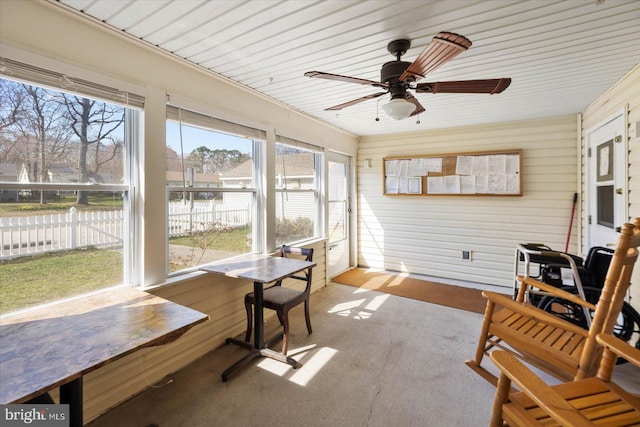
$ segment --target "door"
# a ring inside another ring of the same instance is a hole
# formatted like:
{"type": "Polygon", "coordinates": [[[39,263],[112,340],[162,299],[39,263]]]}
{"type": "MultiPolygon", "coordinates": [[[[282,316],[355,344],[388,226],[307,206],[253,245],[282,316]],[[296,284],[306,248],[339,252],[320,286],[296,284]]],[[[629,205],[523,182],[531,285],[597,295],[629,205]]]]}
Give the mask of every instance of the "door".
{"type": "Polygon", "coordinates": [[[587,249],[596,246],[615,247],[621,226],[627,219],[627,178],[626,157],[625,115],[623,111],[587,133],[587,249]]]}
{"type": "Polygon", "coordinates": [[[350,220],[350,198],[350,157],[331,152],[327,154],[328,162],[328,249],[327,260],[329,277],[333,277],[351,267],[350,220]]]}

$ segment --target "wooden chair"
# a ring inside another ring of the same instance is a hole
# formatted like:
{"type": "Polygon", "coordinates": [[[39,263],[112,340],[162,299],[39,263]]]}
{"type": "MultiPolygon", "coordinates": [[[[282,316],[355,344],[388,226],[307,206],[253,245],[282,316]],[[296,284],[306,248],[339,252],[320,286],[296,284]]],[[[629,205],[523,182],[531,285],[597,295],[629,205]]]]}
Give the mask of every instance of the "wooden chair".
{"type": "Polygon", "coordinates": [[[506,295],[484,291],[483,296],[488,300],[478,344],[474,359],[465,361],[467,365],[493,384],[497,385],[497,377],[481,366],[483,356],[493,349],[500,348],[564,381],[568,381],[594,376],[602,354],[602,349],[596,342],[596,336],[601,333],[611,334],[616,323],[629,285],[634,264],[638,256],[637,248],[640,244],[640,217],[632,224],[624,224],[605,281],[597,306],[582,300],[577,296],[531,278],[519,276],[520,287],[515,301],[506,295]],[[534,306],[525,300],[529,287],[537,288],[550,294],[595,311],[590,328],[586,330],[534,306]]]}
{"type": "MultiPolygon", "coordinates": [[[[289,324],[288,313],[290,309],[304,302],[305,315],[308,334],[312,333],[309,310],[309,299],[312,282],[312,268],[303,271],[303,275],[293,275],[288,278],[304,281],[306,284],[304,289],[300,291],[292,288],[282,286],[282,281],[278,281],[272,286],[264,289],[263,296],[263,308],[276,311],[281,324],[283,327],[283,333],[282,354],[287,355],[289,332],[289,324]]],[[[305,260],[311,262],[313,259],[313,249],[287,246],[283,245],[280,252],[280,256],[285,257],[292,254],[305,257],[305,260]]],[[[251,337],[253,318],[252,306],[254,303],[254,294],[252,292],[245,295],[245,305],[247,316],[247,329],[245,341],[249,342],[251,337]]]]}
{"type": "Polygon", "coordinates": [[[617,356],[621,356],[640,368],[640,350],[610,335],[601,334],[596,337],[596,342],[605,348],[597,376],[553,386],[549,386],[508,352],[498,350],[491,353],[490,357],[499,369],[500,373],[490,424],[491,427],[508,426],[593,426],[597,425],[618,426],[640,425],[640,398],[629,393],[611,381],[612,374],[617,356]],[[512,381],[523,392],[509,393],[512,381]]]}

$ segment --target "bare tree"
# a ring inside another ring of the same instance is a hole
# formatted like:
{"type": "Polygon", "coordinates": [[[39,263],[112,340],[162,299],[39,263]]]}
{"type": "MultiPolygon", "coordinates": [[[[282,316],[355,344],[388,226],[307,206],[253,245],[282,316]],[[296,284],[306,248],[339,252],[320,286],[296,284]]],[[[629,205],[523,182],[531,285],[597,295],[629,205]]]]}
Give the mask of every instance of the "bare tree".
{"type": "MultiPolygon", "coordinates": [[[[117,137],[117,130],[124,132],[125,108],[82,97],[64,94],[63,103],[69,115],[72,130],[79,139],[80,143],[78,154],[78,182],[83,183],[89,182],[90,175],[97,174],[101,166],[115,157],[122,148],[121,139],[117,137]],[[90,163],[89,149],[92,145],[95,149],[93,158],[90,163]]],[[[78,191],[77,204],[88,204],[88,193],[84,191],[78,191]]]]}
{"type": "Polygon", "coordinates": [[[15,124],[24,117],[25,93],[19,84],[4,79],[0,79],[0,162],[6,162],[12,160],[12,157],[17,157],[19,154],[16,148],[19,138],[16,132],[15,124]]]}
{"type": "MultiPolygon", "coordinates": [[[[29,168],[30,179],[40,182],[48,182],[48,169],[66,156],[70,136],[65,111],[55,99],[57,93],[38,87],[22,84],[19,86],[24,94],[23,109],[19,119],[13,124],[22,136],[16,139],[16,144],[20,147],[19,151],[22,155],[22,160],[29,168]]],[[[45,203],[45,193],[40,190],[40,203],[45,203]]]]}
{"type": "Polygon", "coordinates": [[[0,79],[0,132],[17,122],[24,113],[24,105],[25,95],[23,91],[19,90],[19,85],[7,80],[0,79]]]}
{"type": "Polygon", "coordinates": [[[180,171],[182,168],[182,160],[178,153],[173,149],[169,146],[166,146],[166,171],[180,171]]]}

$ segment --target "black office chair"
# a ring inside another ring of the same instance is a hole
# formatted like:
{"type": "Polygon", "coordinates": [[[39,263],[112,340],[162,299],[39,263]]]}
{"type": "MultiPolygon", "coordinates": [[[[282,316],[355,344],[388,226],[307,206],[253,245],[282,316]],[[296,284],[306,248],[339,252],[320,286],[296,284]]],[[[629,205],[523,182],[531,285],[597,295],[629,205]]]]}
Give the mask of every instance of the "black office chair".
{"type": "MultiPolygon", "coordinates": [[[[263,308],[275,310],[284,329],[283,336],[282,353],[286,355],[288,346],[289,328],[288,312],[292,308],[304,302],[306,322],[308,333],[312,333],[309,311],[309,299],[312,281],[312,268],[303,271],[304,275],[294,275],[289,277],[306,282],[305,288],[303,291],[281,286],[282,281],[278,281],[272,286],[263,290],[263,308]]],[[[252,331],[253,315],[252,306],[254,303],[254,294],[252,292],[245,295],[245,305],[247,316],[247,329],[245,339],[246,343],[250,341],[252,331]]],[[[285,257],[290,254],[305,256],[305,260],[311,262],[313,258],[313,249],[309,248],[302,248],[283,245],[280,252],[280,256],[285,257]]]]}

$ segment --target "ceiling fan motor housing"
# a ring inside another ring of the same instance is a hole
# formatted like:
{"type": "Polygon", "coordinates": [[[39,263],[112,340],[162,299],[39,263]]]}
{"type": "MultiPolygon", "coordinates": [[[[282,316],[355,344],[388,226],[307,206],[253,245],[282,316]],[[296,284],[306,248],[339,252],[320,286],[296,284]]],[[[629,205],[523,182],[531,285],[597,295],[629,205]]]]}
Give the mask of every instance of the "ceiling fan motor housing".
{"type": "Polygon", "coordinates": [[[402,74],[411,64],[411,62],[401,61],[391,61],[386,63],[382,66],[381,73],[381,81],[387,83],[392,83],[397,82],[402,74]]]}
{"type": "Polygon", "coordinates": [[[404,98],[406,95],[406,90],[408,87],[408,82],[400,82],[399,79],[404,72],[411,64],[411,62],[401,61],[391,61],[383,64],[381,71],[381,81],[389,85],[389,90],[392,99],[400,97],[404,98]]]}
{"type": "Polygon", "coordinates": [[[409,82],[399,80],[404,71],[412,64],[411,62],[401,61],[401,56],[404,55],[411,45],[411,41],[407,39],[392,40],[387,46],[387,50],[393,55],[396,56],[396,61],[391,61],[384,64],[381,69],[381,81],[388,84],[388,88],[392,99],[401,98],[406,98],[407,94],[406,91],[409,86],[409,82]]]}

